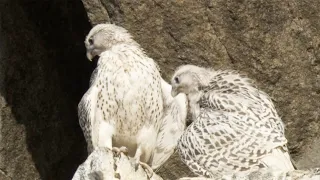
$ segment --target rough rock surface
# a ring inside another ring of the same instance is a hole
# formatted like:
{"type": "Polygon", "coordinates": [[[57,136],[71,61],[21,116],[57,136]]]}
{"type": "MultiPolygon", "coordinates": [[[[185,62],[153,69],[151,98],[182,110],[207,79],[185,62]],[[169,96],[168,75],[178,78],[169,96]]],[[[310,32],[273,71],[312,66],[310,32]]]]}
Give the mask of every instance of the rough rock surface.
{"type": "MultiPolygon", "coordinates": [[[[77,0],[36,1],[32,0],[0,0],[0,179],[57,179],[62,180],[71,178],[79,165],[86,159],[86,145],[78,123],[76,106],[88,86],[89,77],[95,64],[87,61],[83,41],[90,28],[87,15],[92,24],[110,20],[128,29],[151,57],[159,62],[164,76],[169,79],[173,70],[180,64],[190,63],[218,68],[231,68],[241,70],[259,82],[259,86],[271,95],[287,127],[287,136],[289,140],[289,147],[299,168],[320,167],[320,125],[319,121],[320,107],[320,0],[272,0],[268,1],[256,0],[171,0],[143,0],[139,1],[123,0],[82,0],[83,4],[77,0]]],[[[158,172],[165,179],[174,179],[185,175],[189,176],[187,168],[177,161],[176,154],[158,172]]]]}
{"type": "Polygon", "coordinates": [[[90,28],[82,3],[75,1],[71,2],[62,0],[52,1],[36,1],[0,0],[0,7],[0,180],[35,180],[39,179],[48,180],[70,180],[76,169],[86,158],[86,145],[80,128],[78,124],[77,111],[77,104],[83,93],[86,90],[93,65],[86,60],[83,42],[84,37],[90,28]]]}
{"type": "MultiPolygon", "coordinates": [[[[85,6],[87,12],[92,25],[108,21],[118,24],[129,30],[150,56],[160,64],[164,76],[168,78],[178,65],[189,63],[217,68],[231,68],[239,70],[247,74],[258,82],[258,85],[272,97],[281,116],[287,127],[286,135],[289,141],[289,149],[299,168],[320,167],[319,141],[320,129],[320,27],[319,16],[320,1],[314,0],[273,0],[269,1],[251,0],[205,0],[201,1],[183,0],[166,1],[154,0],[143,0],[138,2],[127,0],[118,0],[114,1],[100,0],[100,8],[108,12],[108,17],[103,14],[94,13],[91,6],[85,6]]],[[[84,4],[91,0],[81,0],[84,4]]]]}
{"type": "Polygon", "coordinates": [[[128,180],[163,180],[157,174],[153,173],[153,175],[147,173],[140,165],[136,172],[134,165],[134,160],[126,156],[122,153],[118,156],[114,155],[111,151],[103,148],[94,150],[84,163],[80,165],[75,174],[72,180],[85,180],[89,179],[102,180],[123,179],[128,180]],[[151,178],[148,177],[149,174],[151,178]]]}
{"type": "MultiPolygon", "coordinates": [[[[135,170],[134,165],[134,160],[131,158],[126,156],[122,153],[118,156],[114,155],[111,151],[104,148],[100,148],[91,153],[84,163],[79,166],[72,180],[88,180],[86,179],[105,180],[117,179],[134,180],[138,179],[141,180],[148,179],[155,180],[159,180],[163,179],[153,172],[152,178],[148,178],[146,171],[139,167],[137,171],[135,170]]],[[[189,177],[180,178],[179,180],[220,180],[255,180],[259,179],[268,180],[280,179],[293,180],[320,180],[320,169],[318,168],[308,170],[297,170],[287,173],[270,169],[263,169],[247,174],[243,173],[229,174],[213,178],[189,177]]]]}
{"type": "MultiPolygon", "coordinates": [[[[220,177],[215,178],[215,179],[224,180],[259,180],[257,179],[266,180],[277,180],[275,179],[282,180],[319,180],[320,178],[320,170],[317,168],[309,170],[295,170],[291,172],[286,173],[279,171],[275,171],[271,169],[262,169],[258,171],[253,172],[247,175],[245,174],[239,174],[227,175],[220,177]]],[[[185,177],[187,178],[181,178],[178,180],[215,180],[211,178],[200,178],[202,177],[196,178],[191,178],[185,177]]]]}

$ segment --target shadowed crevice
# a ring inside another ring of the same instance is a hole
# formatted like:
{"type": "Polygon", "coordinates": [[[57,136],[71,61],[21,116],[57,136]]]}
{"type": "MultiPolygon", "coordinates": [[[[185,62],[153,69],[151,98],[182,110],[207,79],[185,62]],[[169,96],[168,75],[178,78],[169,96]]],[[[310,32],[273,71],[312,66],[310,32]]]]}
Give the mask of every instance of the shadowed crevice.
{"type": "Polygon", "coordinates": [[[1,133],[3,137],[2,141],[1,154],[5,161],[1,165],[12,179],[70,179],[78,166],[86,157],[86,146],[83,135],[78,123],[77,110],[77,105],[88,86],[90,75],[95,65],[86,59],[84,46],[83,42],[86,34],[91,28],[81,2],[74,0],[66,1],[62,0],[52,1],[24,1],[11,1],[1,4],[1,21],[2,47],[6,47],[1,54],[2,80],[0,93],[4,98],[7,104],[1,109],[2,125],[1,133]]]}

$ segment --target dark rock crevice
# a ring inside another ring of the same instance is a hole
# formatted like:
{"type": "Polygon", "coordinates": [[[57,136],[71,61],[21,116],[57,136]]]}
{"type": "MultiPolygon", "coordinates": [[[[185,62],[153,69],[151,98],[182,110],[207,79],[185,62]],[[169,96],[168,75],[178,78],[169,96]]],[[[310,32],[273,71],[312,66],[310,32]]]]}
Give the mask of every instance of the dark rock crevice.
{"type": "Polygon", "coordinates": [[[11,179],[70,179],[77,167],[86,157],[86,145],[80,128],[78,124],[77,111],[77,104],[88,87],[89,78],[95,64],[88,61],[85,56],[84,39],[91,27],[88,21],[86,13],[81,2],[75,0],[69,1],[57,0],[59,1],[8,1],[0,5],[1,17],[1,78],[1,90],[0,94],[4,100],[1,105],[1,132],[0,154],[1,158],[0,167],[11,179]]]}

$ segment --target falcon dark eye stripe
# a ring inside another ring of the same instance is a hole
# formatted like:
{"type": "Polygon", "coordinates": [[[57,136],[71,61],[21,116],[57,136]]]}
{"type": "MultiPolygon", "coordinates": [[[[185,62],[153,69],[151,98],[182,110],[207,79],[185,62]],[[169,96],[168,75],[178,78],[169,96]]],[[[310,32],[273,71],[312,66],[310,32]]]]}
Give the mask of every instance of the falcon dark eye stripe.
{"type": "Polygon", "coordinates": [[[179,83],[179,78],[177,77],[174,78],[175,83],[179,84],[180,82],[179,83]]]}
{"type": "Polygon", "coordinates": [[[93,43],[93,38],[91,36],[88,41],[91,46],[93,43]]]}

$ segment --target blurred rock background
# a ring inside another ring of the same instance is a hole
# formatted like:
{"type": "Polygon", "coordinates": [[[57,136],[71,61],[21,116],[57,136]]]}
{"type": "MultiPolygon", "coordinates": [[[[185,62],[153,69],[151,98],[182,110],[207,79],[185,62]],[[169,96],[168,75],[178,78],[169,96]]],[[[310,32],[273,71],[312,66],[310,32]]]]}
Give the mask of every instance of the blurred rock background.
{"type": "MultiPolygon", "coordinates": [[[[85,56],[84,39],[93,24],[111,22],[124,27],[132,34],[137,42],[146,50],[147,54],[159,63],[164,77],[168,79],[177,66],[188,63],[215,68],[230,68],[239,70],[255,80],[259,86],[271,96],[287,128],[286,134],[292,156],[299,168],[320,167],[320,11],[320,0],[272,0],[268,1],[258,0],[143,0],[139,1],[123,0],[78,0],[41,0],[0,0],[0,179],[71,179],[78,165],[86,159],[86,145],[77,118],[77,104],[88,87],[89,78],[95,64],[88,61],[85,56]]],[[[189,174],[188,169],[174,155],[158,173],[165,179],[173,179],[189,174]]]]}

